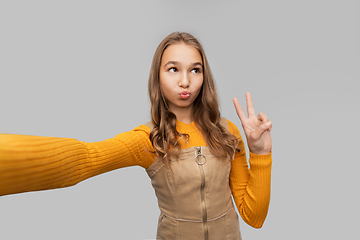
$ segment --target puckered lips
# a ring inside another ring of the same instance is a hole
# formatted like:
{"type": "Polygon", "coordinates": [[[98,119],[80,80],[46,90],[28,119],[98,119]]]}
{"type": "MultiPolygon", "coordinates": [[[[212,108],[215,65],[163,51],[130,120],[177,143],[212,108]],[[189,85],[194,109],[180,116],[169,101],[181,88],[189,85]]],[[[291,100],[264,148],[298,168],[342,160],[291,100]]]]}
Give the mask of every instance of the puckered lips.
{"type": "Polygon", "coordinates": [[[180,98],[185,100],[189,98],[190,96],[190,92],[188,91],[183,91],[179,93],[180,98]]]}

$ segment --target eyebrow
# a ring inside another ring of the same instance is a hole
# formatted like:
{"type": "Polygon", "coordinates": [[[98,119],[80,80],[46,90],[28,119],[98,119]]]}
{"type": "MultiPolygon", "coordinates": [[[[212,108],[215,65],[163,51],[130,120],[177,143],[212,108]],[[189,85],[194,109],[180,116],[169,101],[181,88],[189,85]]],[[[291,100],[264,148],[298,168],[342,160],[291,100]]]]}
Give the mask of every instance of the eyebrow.
{"type": "Polygon", "coordinates": [[[203,63],[197,62],[196,62],[192,65],[195,66],[199,66],[203,67],[202,64],[203,63]]]}
{"type": "MultiPolygon", "coordinates": [[[[172,65],[177,65],[180,63],[176,61],[169,61],[163,66],[166,67],[167,65],[174,64],[172,65]]],[[[203,63],[197,62],[196,62],[191,65],[193,66],[199,66],[203,67],[202,64],[203,63]]]]}

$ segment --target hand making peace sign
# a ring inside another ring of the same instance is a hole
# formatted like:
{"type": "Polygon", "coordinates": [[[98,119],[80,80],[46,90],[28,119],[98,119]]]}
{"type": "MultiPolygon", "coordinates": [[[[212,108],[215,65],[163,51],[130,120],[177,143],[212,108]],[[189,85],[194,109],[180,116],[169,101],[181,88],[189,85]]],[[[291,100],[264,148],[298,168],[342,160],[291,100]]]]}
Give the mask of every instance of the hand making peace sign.
{"type": "Polygon", "coordinates": [[[270,153],[272,148],[272,144],[270,132],[272,128],[272,123],[263,112],[259,113],[257,117],[256,117],[251,97],[250,93],[246,93],[247,108],[248,116],[247,118],[245,114],[236,98],[233,99],[234,105],[243,127],[246,136],[249,149],[251,153],[258,154],[266,154],[270,153]]]}

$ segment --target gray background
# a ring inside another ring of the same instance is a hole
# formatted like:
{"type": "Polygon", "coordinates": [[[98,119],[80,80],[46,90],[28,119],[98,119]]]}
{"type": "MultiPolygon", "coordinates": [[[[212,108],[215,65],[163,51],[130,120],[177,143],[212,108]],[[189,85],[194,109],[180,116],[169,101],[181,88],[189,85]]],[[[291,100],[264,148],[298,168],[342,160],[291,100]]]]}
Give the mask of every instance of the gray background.
{"type": "MultiPolygon", "coordinates": [[[[358,189],[359,110],[360,46],[360,4],[359,0],[245,1],[83,1],[78,0],[46,1],[10,1],[0,1],[0,57],[1,61],[0,84],[0,132],[7,133],[76,138],[88,142],[104,140],[149,121],[149,106],[147,94],[147,80],[153,53],[162,39],[172,31],[187,31],[199,38],[205,49],[217,83],[223,115],[241,127],[232,104],[232,97],[237,97],[245,108],[245,92],[251,91],[256,112],[264,111],[273,122],[273,150],[272,195],[268,216],[261,231],[251,228],[241,220],[240,226],[244,239],[358,239],[359,194],[358,189]]],[[[0,197],[0,239],[151,239],[155,237],[158,214],[157,202],[148,177],[141,167],[133,167],[118,170],[89,179],[70,188],[0,197]]]]}

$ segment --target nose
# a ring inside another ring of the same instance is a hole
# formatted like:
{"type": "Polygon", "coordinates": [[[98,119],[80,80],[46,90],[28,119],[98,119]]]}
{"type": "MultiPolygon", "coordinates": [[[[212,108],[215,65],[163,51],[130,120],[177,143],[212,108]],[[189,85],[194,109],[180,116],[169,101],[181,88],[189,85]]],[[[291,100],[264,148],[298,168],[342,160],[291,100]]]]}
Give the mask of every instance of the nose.
{"type": "Polygon", "coordinates": [[[187,73],[183,73],[180,77],[179,82],[179,86],[183,88],[188,88],[190,83],[188,74],[187,73]]]}

